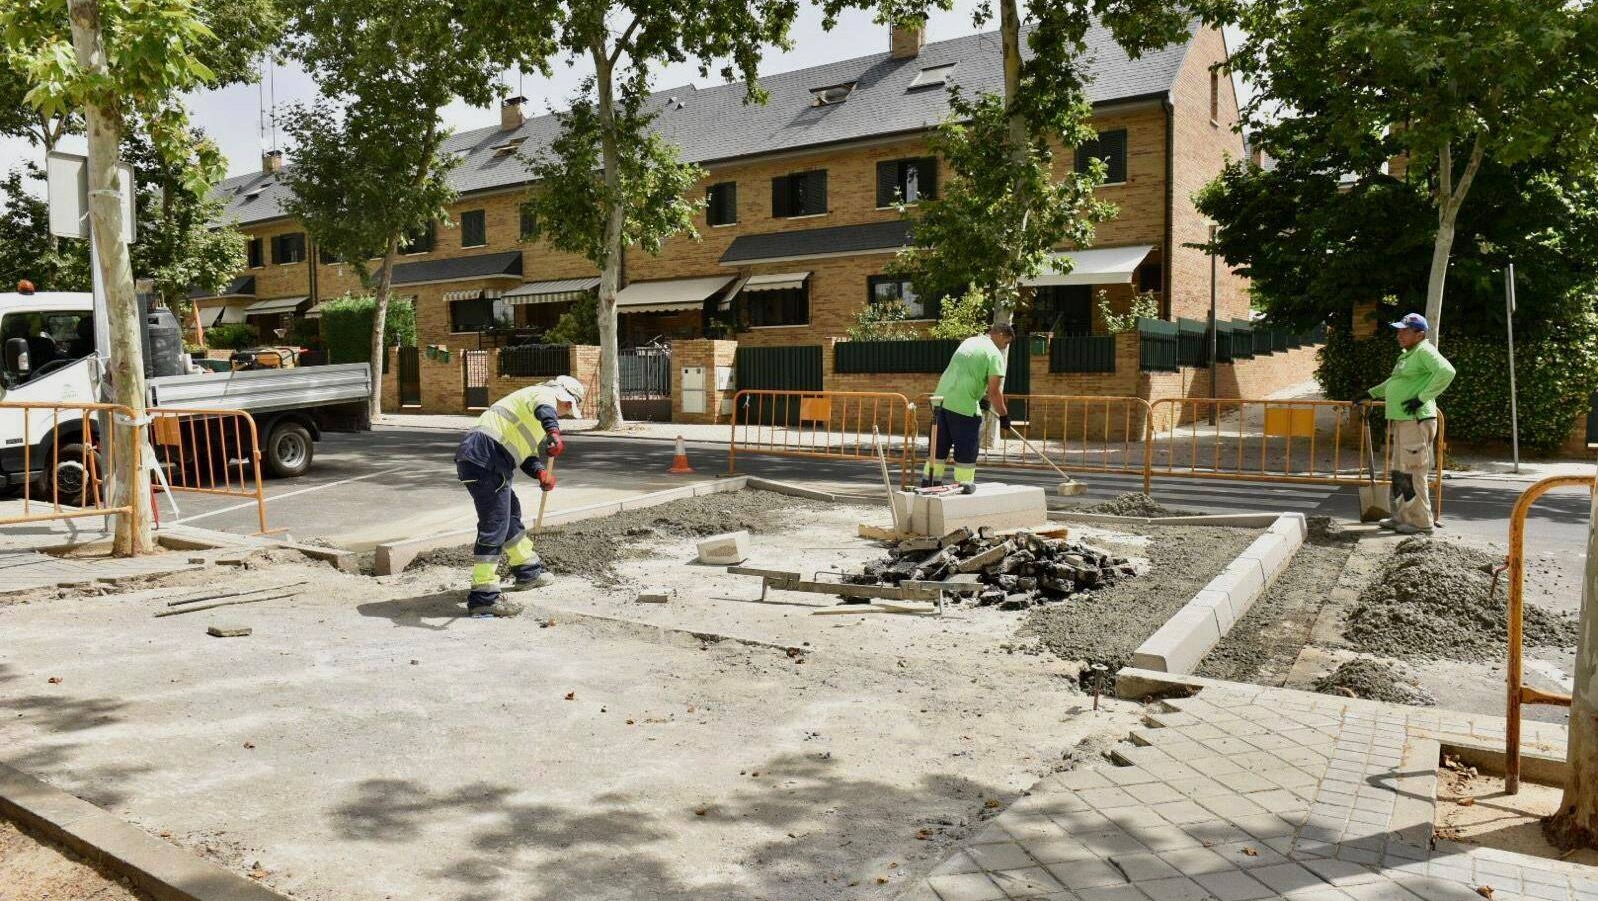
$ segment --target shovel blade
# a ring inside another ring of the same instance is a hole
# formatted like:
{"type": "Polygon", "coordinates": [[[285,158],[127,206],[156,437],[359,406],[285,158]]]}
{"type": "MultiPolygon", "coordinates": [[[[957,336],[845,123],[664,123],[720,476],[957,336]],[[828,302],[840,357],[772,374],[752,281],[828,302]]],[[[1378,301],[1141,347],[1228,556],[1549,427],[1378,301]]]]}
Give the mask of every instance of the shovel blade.
{"type": "Polygon", "coordinates": [[[1385,486],[1373,485],[1359,488],[1360,520],[1364,522],[1375,522],[1391,515],[1390,498],[1385,486]]]}
{"type": "Polygon", "coordinates": [[[1057,487],[1057,494],[1064,496],[1075,496],[1083,494],[1087,491],[1087,486],[1082,483],[1072,481],[1068,482],[1061,482],[1057,487]]]}

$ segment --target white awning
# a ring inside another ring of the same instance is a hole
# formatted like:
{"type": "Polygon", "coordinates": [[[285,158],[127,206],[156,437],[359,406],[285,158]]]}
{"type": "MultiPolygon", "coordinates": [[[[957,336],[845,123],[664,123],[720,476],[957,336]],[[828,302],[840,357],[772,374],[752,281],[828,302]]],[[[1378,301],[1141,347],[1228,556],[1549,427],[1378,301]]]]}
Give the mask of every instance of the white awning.
{"type": "Polygon", "coordinates": [[[616,298],[618,314],[664,312],[697,309],[710,297],[733,281],[734,276],[717,276],[713,277],[638,282],[631,284],[618,293],[616,298]]]}
{"type": "Polygon", "coordinates": [[[1130,283],[1136,269],[1153,249],[1155,245],[1135,245],[1124,247],[1055,252],[1051,256],[1058,260],[1068,260],[1072,263],[1070,272],[1062,274],[1047,269],[1034,278],[1022,280],[1026,286],[1056,286],[1130,283]]]}
{"type": "Polygon", "coordinates": [[[444,292],[441,299],[445,302],[449,302],[465,300],[473,300],[481,298],[490,299],[496,299],[502,297],[502,292],[497,289],[480,289],[463,290],[444,292]]]}
{"type": "Polygon", "coordinates": [[[513,304],[549,303],[576,300],[599,286],[600,277],[586,277],[543,281],[527,283],[505,292],[503,298],[513,304]]]}
{"type": "Polygon", "coordinates": [[[810,272],[801,272],[755,275],[748,278],[742,288],[743,291],[758,291],[792,289],[802,287],[810,272]]]}
{"type": "Polygon", "coordinates": [[[214,306],[207,306],[200,308],[199,313],[201,324],[205,329],[221,324],[237,324],[246,322],[246,307],[241,305],[233,305],[223,304],[214,306]]]}
{"type": "Polygon", "coordinates": [[[305,296],[271,299],[256,301],[243,309],[246,316],[279,314],[292,312],[309,298],[305,296]]]}

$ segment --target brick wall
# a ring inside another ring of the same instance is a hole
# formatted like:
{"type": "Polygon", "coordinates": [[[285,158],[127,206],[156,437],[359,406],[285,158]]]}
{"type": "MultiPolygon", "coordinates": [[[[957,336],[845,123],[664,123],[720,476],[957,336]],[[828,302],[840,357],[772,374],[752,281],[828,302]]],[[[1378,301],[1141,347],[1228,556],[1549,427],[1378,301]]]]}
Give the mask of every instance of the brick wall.
{"type": "MultiPolygon", "coordinates": [[[[407,412],[436,414],[469,413],[465,400],[465,378],[464,359],[458,350],[451,352],[448,361],[430,358],[424,350],[420,357],[421,405],[400,409],[398,401],[397,363],[392,348],[389,352],[389,371],[383,375],[383,408],[385,412],[407,412]]],[[[515,391],[545,381],[549,377],[512,377],[500,375],[499,349],[487,350],[489,403],[515,391]]],[[[582,382],[589,398],[594,397],[597,389],[598,347],[573,345],[570,349],[570,362],[566,373],[582,382]]],[[[591,413],[591,407],[585,407],[584,414],[591,413]]]]}
{"type": "Polygon", "coordinates": [[[736,391],[735,382],[729,390],[716,389],[716,367],[734,367],[738,343],[734,341],[696,339],[673,342],[672,347],[672,422],[703,423],[726,422],[728,418],[720,413],[724,401],[730,403],[736,391]],[[698,414],[685,413],[683,407],[683,381],[680,375],[682,368],[703,367],[705,371],[705,412],[698,414]]]}

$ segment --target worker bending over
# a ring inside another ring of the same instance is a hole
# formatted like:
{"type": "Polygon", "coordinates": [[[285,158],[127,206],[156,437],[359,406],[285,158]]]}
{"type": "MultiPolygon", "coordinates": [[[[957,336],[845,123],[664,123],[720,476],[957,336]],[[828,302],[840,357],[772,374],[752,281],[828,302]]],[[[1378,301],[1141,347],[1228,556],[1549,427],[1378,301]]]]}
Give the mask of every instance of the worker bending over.
{"type": "Polygon", "coordinates": [[[1455,377],[1455,368],[1428,339],[1429,322],[1419,313],[1411,313],[1390,324],[1402,349],[1388,379],[1368,390],[1371,397],[1386,400],[1385,411],[1388,427],[1388,445],[1392,450],[1391,480],[1392,518],[1382,520],[1379,526],[1405,534],[1430,533],[1435,525],[1429,497],[1430,476],[1434,463],[1433,448],[1437,435],[1436,398],[1446,390],[1455,377]]]}
{"type": "Polygon", "coordinates": [[[967,495],[975,491],[974,479],[984,410],[990,408],[999,417],[1001,429],[1007,432],[1011,425],[1001,385],[1005,370],[1004,350],[1014,339],[1014,329],[1007,325],[994,325],[986,334],[971,337],[961,343],[942,375],[934,393],[942,398],[941,404],[935,401],[933,414],[936,445],[924,470],[921,487],[941,487],[947,457],[952,447],[954,457],[954,480],[967,495]]]}
{"type": "Polygon", "coordinates": [[[554,580],[539,558],[521,520],[520,503],[511,485],[517,468],[539,482],[543,492],[555,488],[555,477],[539,457],[557,458],[565,451],[558,418],[577,416],[584,391],[581,382],[564,375],[543,383],[515,391],[494,403],[463,438],[455,456],[458,477],[473,499],[478,521],[467,613],[476,617],[506,617],[520,614],[522,606],[502,599],[497,567],[501,552],[507,556],[514,582],[509,590],[520,591],[548,585],[554,580]]]}

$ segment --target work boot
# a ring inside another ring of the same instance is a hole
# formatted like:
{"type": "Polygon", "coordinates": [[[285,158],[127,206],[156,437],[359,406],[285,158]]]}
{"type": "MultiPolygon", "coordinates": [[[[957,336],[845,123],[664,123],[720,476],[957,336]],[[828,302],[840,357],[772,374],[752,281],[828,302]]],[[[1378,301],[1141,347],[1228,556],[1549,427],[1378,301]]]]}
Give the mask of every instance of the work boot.
{"type": "Polygon", "coordinates": [[[919,488],[924,489],[942,487],[942,481],[934,479],[928,475],[923,475],[919,484],[919,488]]]}
{"type": "Polygon", "coordinates": [[[547,586],[555,582],[555,577],[541,564],[535,563],[511,568],[511,572],[514,579],[513,584],[508,587],[508,591],[519,592],[547,586]]]}
{"type": "Polygon", "coordinates": [[[959,483],[959,493],[966,495],[970,495],[975,493],[977,489],[975,483],[959,483]]]}
{"type": "Polygon", "coordinates": [[[1396,530],[1399,525],[1398,521],[1391,517],[1387,517],[1378,521],[1377,525],[1380,529],[1389,530],[1396,530]]]}
{"type": "Polygon", "coordinates": [[[1423,529],[1407,523],[1399,523],[1393,529],[1394,532],[1401,535],[1429,535],[1433,531],[1430,529],[1423,529]]]}
{"type": "Polygon", "coordinates": [[[467,610],[468,616],[474,618],[506,618],[518,616],[523,610],[523,605],[500,598],[490,604],[468,605],[467,610]]]}

